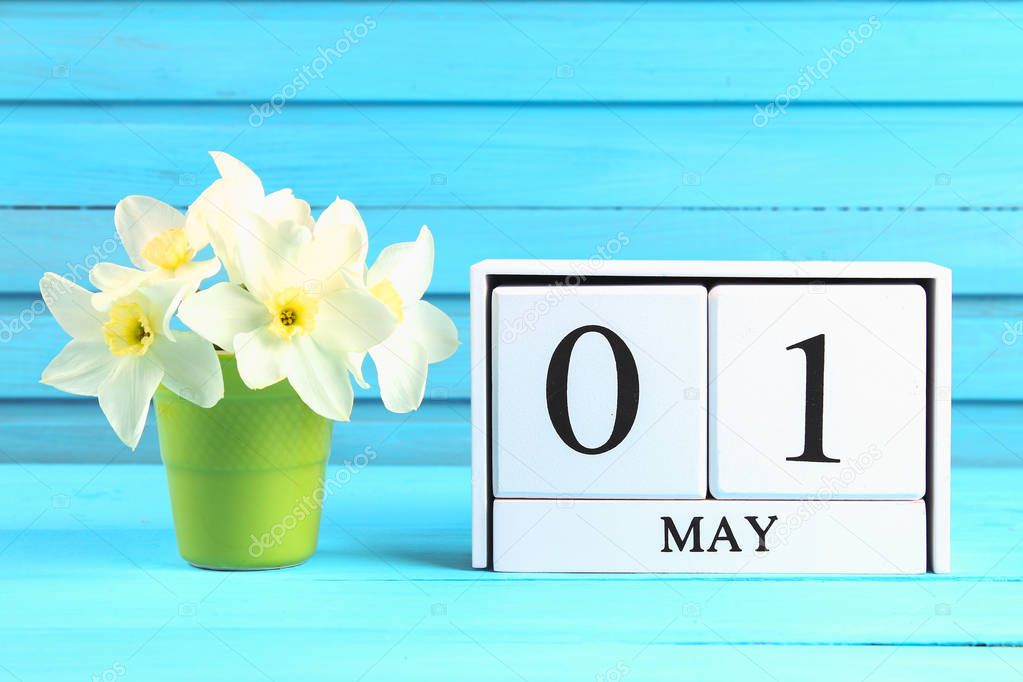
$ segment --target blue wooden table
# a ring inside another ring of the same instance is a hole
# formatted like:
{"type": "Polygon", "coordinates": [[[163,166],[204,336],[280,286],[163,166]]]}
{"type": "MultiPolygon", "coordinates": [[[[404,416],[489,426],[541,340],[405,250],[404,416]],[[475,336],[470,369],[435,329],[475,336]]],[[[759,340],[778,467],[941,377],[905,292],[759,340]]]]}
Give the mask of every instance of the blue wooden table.
{"type": "Polygon", "coordinates": [[[0,680],[319,679],[855,679],[1014,679],[1022,674],[1023,317],[1023,5],[999,2],[732,2],[205,2],[8,2],[0,7],[0,680]],[[432,371],[423,408],[413,415],[390,415],[369,390],[336,433],[335,464],[371,446],[379,457],[327,503],[320,551],[305,567],[275,573],[225,574],[191,570],[177,556],[153,428],[133,455],[117,443],[94,402],[68,397],[37,383],[41,370],[67,339],[40,303],[36,283],[47,269],[80,281],[98,260],[126,261],[113,230],[112,207],[125,194],[149,194],[184,208],[216,175],[206,151],[220,149],[250,163],[271,190],[289,185],[321,211],[339,193],[362,209],[375,252],[429,224],[436,238],[438,266],[427,298],[448,312],[468,340],[468,267],[482,258],[604,258],[610,242],[624,245],[613,258],[930,260],[953,269],[953,573],[914,579],[499,575],[469,570],[468,345],[432,371]]]}
{"type": "Polygon", "coordinates": [[[319,551],[306,565],[281,571],[246,573],[209,572],[191,568],[177,556],[163,470],[158,466],[106,465],[4,465],[0,470],[0,557],[0,673],[24,682],[84,679],[351,680],[437,679],[442,680],[822,680],[1013,680],[1023,672],[1020,614],[1023,610],[1023,470],[959,468],[953,482],[953,574],[912,578],[498,574],[469,568],[468,470],[461,466],[393,466],[372,464],[326,499],[319,551]]]}

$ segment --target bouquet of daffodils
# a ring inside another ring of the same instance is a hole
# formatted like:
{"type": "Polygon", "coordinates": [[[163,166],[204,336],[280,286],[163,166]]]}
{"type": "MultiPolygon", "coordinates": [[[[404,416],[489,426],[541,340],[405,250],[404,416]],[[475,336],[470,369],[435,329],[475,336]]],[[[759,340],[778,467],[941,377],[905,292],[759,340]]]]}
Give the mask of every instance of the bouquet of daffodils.
{"type": "Polygon", "coordinates": [[[40,283],[41,295],[59,324],[73,338],[43,372],[42,381],[68,393],[98,397],[101,408],[118,437],[133,450],[140,439],[154,393],[159,385],[202,407],[212,407],[223,397],[224,385],[216,350],[235,354],[239,375],[250,389],[260,389],[287,379],[300,398],[315,412],[332,420],[349,421],[354,399],[350,376],[363,388],[368,388],[361,369],[367,352],[375,364],[383,403],[392,412],[416,410],[424,396],[428,364],[448,358],[458,347],[456,327],[443,312],[422,299],[432,276],[434,248],[431,232],[424,225],[415,241],[391,245],[367,268],[368,234],[353,203],[338,198],[313,221],[309,204],[285,188],[266,195],[259,177],[241,162],[222,152],[211,153],[221,177],[206,188],[184,214],[155,198],[131,195],[118,203],[114,214],[116,229],[134,268],[100,262],[88,273],[95,293],[55,274],[46,272],[40,283]],[[201,283],[224,268],[227,279],[199,291],[201,283]],[[191,331],[171,326],[175,314],[191,331]],[[215,257],[199,258],[209,244],[215,257]]]}

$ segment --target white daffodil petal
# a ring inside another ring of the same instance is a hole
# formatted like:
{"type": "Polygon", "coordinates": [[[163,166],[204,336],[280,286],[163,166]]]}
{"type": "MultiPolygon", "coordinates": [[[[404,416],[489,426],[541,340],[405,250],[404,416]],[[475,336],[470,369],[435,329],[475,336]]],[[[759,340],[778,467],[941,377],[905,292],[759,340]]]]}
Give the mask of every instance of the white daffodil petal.
{"type": "Polygon", "coordinates": [[[392,412],[403,413],[417,409],[421,403],[424,395],[428,369],[426,354],[420,345],[404,334],[396,333],[390,337],[382,344],[370,349],[369,353],[376,366],[381,397],[386,408],[392,412]]]}
{"type": "Polygon", "coordinates": [[[224,395],[224,386],[220,363],[211,344],[194,332],[175,331],[174,341],[164,338],[157,338],[148,351],[164,370],[162,383],[169,389],[178,395],[204,408],[213,407],[224,395]]]}
{"type": "Polygon", "coordinates": [[[98,310],[105,311],[118,299],[128,296],[147,281],[155,271],[140,270],[107,262],[100,262],[93,267],[89,274],[90,282],[101,291],[91,297],[93,305],[98,310]]]}
{"type": "Polygon", "coordinates": [[[210,243],[210,236],[209,229],[205,221],[199,219],[199,213],[191,211],[191,206],[186,214],[184,227],[187,243],[193,254],[198,253],[210,243]]]}
{"type": "Polygon", "coordinates": [[[185,216],[175,208],[154,198],[140,195],[124,197],[116,206],[114,216],[115,226],[130,260],[136,267],[147,270],[155,269],[156,265],[143,258],[142,251],[145,246],[152,238],[169,229],[185,228],[185,216]]]}
{"type": "Polygon", "coordinates": [[[222,178],[239,186],[247,196],[263,198],[264,194],[263,185],[258,175],[245,164],[227,153],[218,151],[211,151],[210,154],[222,178]]]}
{"type": "Polygon", "coordinates": [[[160,325],[159,331],[161,335],[173,338],[174,334],[171,330],[170,323],[183,298],[189,291],[188,284],[176,279],[165,279],[165,280],[149,283],[139,288],[137,293],[144,300],[140,301],[151,321],[160,325]]]}
{"type": "Polygon", "coordinates": [[[368,237],[361,218],[352,203],[337,198],[321,215],[316,224],[311,244],[303,250],[300,268],[309,275],[310,281],[315,282],[320,291],[331,291],[350,286],[365,287],[365,259],[368,246],[368,237]]]}
{"type": "Polygon", "coordinates": [[[294,350],[290,341],[283,340],[267,327],[263,326],[252,331],[240,334],[234,339],[234,344],[239,374],[246,386],[252,389],[260,389],[274,384],[285,378],[287,355],[294,350]]]}
{"type": "Polygon", "coordinates": [[[206,279],[213,276],[219,272],[221,265],[220,261],[214,257],[210,259],[201,261],[190,261],[179,266],[174,270],[173,277],[189,284],[189,290],[193,291],[198,288],[201,282],[206,279]]]}
{"type": "Polygon", "coordinates": [[[264,200],[261,215],[273,224],[288,223],[310,229],[313,227],[310,205],[306,201],[296,198],[291,189],[282,189],[267,195],[264,200]]]}
{"type": "Polygon", "coordinates": [[[159,365],[145,356],[137,357],[123,357],[115,364],[113,372],[98,388],[99,404],[115,432],[124,443],[134,450],[141,436],[149,409],[150,401],[164,374],[159,365]]]}
{"type": "Polygon", "coordinates": [[[336,267],[345,264],[355,265],[360,267],[365,264],[368,248],[368,236],[364,221],[353,203],[338,198],[322,212],[315,225],[314,237],[320,247],[330,252],[329,255],[336,267]]]}
{"type": "Polygon", "coordinates": [[[434,260],[434,244],[432,234],[424,224],[416,241],[393,244],[384,248],[369,271],[367,284],[371,288],[386,280],[395,288],[405,305],[421,299],[429,285],[432,275],[434,260]]]}
{"type": "Polygon", "coordinates": [[[96,287],[102,291],[124,288],[134,288],[150,274],[146,271],[109,262],[98,262],[89,273],[89,280],[96,287]]]}
{"type": "Polygon", "coordinates": [[[352,352],[348,354],[348,368],[357,383],[361,388],[366,389],[371,385],[365,380],[362,368],[367,352],[352,352]]]}
{"type": "Polygon", "coordinates": [[[96,396],[101,383],[109,377],[117,363],[117,358],[110,353],[104,341],[72,339],[48,365],[42,374],[41,382],[71,394],[87,396],[96,396]]]}
{"type": "Polygon", "coordinates": [[[188,296],[182,302],[178,311],[179,318],[190,328],[204,338],[225,350],[235,352],[234,341],[236,335],[252,331],[269,324],[271,316],[265,305],[254,298],[252,294],[235,284],[223,282],[214,285],[210,288],[188,296]]]}
{"type": "Polygon", "coordinates": [[[102,340],[101,326],[105,321],[105,316],[95,308],[91,300],[92,293],[74,283],[53,273],[45,273],[40,282],[40,291],[44,301],[58,323],[70,336],[77,339],[102,340]]]}
{"type": "Polygon", "coordinates": [[[286,288],[304,286],[308,277],[299,267],[301,249],[312,235],[303,228],[295,229],[292,224],[271,224],[258,215],[250,214],[240,224],[237,236],[239,263],[245,286],[259,299],[265,301],[286,288]]]}
{"type": "Polygon", "coordinates": [[[238,225],[248,210],[261,205],[262,200],[261,187],[259,194],[254,197],[248,195],[244,187],[222,179],[216,181],[200,194],[196,201],[190,206],[186,220],[186,233],[193,235],[205,234],[212,245],[214,252],[223,264],[231,281],[240,283],[242,279],[238,262],[236,236],[238,225]]]}
{"type": "Polygon", "coordinates": [[[458,336],[455,324],[444,312],[426,301],[418,301],[404,310],[404,319],[401,325],[405,334],[416,340],[425,352],[429,363],[439,362],[451,356],[458,348],[458,336]]]}
{"type": "Polygon", "coordinates": [[[289,382],[308,407],[321,416],[338,421],[349,421],[355,396],[348,375],[346,358],[320,347],[311,336],[302,336],[295,339],[293,351],[286,356],[286,368],[289,382]]]}
{"type": "Polygon", "coordinates": [[[389,308],[363,289],[343,289],[326,294],[320,299],[316,326],[314,333],[323,346],[329,348],[335,352],[364,351],[380,343],[390,335],[396,326],[396,321],[389,308]]]}

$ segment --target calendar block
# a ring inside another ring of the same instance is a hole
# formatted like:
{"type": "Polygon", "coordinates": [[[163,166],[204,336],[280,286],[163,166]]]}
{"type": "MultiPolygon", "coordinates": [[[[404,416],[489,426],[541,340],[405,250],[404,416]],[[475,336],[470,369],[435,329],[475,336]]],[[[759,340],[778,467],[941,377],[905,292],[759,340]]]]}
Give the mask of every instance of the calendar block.
{"type": "Polygon", "coordinates": [[[471,285],[473,566],[505,571],[761,573],[946,573],[950,571],[951,277],[949,270],[926,263],[519,261],[486,261],[473,267],[471,285]]]}
{"type": "Polygon", "coordinates": [[[926,487],[926,427],[927,341],[926,294],[919,284],[808,284],[722,285],[710,292],[710,491],[716,499],[921,499],[926,487]]]}
{"type": "Polygon", "coordinates": [[[493,567],[498,571],[554,572],[759,573],[821,573],[916,574],[926,572],[926,517],[924,501],[699,501],[495,500],[493,567]]]}
{"type": "Polygon", "coordinates": [[[704,498],[707,490],[706,417],[707,289],[698,285],[645,285],[637,286],[501,286],[493,291],[492,383],[494,450],[493,487],[495,497],[704,498]]]}

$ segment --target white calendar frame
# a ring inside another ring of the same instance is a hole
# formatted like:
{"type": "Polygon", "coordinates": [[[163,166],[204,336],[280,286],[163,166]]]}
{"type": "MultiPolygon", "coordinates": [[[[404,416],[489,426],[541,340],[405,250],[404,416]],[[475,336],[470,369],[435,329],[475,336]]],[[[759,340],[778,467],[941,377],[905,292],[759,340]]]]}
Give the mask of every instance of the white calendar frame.
{"type": "Polygon", "coordinates": [[[472,567],[493,568],[492,508],[494,501],[491,485],[490,307],[493,287],[510,284],[541,284],[567,280],[581,286],[608,283],[661,283],[660,278],[670,278],[674,282],[704,283],[710,286],[720,283],[841,283],[910,282],[922,285],[927,294],[928,385],[927,389],[928,433],[926,511],[927,519],[927,572],[950,573],[951,374],[951,270],[931,263],[913,262],[681,261],[622,261],[592,260],[486,260],[472,266],[470,277],[471,346],[472,500],[472,567]]]}

